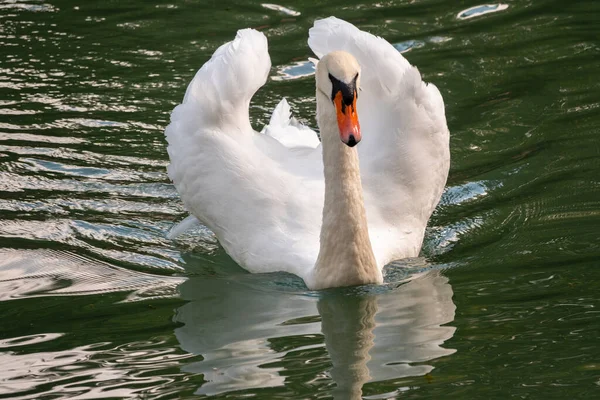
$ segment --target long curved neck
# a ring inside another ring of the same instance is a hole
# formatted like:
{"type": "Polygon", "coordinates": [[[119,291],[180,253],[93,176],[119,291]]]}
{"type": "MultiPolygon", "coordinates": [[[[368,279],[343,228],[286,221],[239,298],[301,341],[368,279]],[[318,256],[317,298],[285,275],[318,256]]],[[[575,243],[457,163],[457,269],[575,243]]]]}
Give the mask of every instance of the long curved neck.
{"type": "Polygon", "coordinates": [[[377,266],[370,242],[359,168],[358,154],[356,148],[347,147],[340,139],[335,114],[323,103],[330,100],[317,90],[317,119],[321,131],[325,184],[325,195],[322,226],[320,237],[320,251],[316,262],[313,288],[317,289],[331,287],[357,285],[371,283],[381,283],[382,279],[381,272],[377,266]]]}

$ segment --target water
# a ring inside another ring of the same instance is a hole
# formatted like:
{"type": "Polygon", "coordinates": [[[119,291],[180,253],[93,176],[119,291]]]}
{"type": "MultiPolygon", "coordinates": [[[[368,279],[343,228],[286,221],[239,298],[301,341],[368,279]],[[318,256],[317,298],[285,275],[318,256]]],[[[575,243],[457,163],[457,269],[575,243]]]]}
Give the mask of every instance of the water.
{"type": "Polygon", "coordinates": [[[379,399],[402,398],[596,398],[600,390],[600,300],[600,179],[600,86],[599,3],[593,1],[565,2],[536,0],[500,3],[410,1],[367,3],[332,1],[318,5],[308,2],[263,5],[249,2],[88,2],[8,0],[0,2],[0,392],[0,398],[22,399],[163,398],[258,398],[262,399],[355,398],[379,399]],[[336,15],[389,40],[444,94],[451,137],[452,165],[447,189],[429,227],[421,258],[391,264],[384,286],[309,292],[297,278],[285,274],[249,275],[228,258],[209,231],[202,228],[174,243],[165,238],[166,231],[186,214],[165,173],[167,155],[162,131],[196,69],[240,27],[256,27],[268,35],[273,67],[270,81],[255,97],[251,112],[254,126],[260,129],[283,94],[302,121],[314,127],[312,67],[304,61],[311,55],[305,39],[314,18],[336,15]]]}

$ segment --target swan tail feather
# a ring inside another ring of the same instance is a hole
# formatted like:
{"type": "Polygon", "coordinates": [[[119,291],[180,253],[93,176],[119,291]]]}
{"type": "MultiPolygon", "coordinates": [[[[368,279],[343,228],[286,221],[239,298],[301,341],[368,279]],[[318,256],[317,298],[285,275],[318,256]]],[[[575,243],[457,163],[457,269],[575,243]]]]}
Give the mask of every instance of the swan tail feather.
{"type": "Polygon", "coordinates": [[[172,227],[167,234],[168,239],[172,240],[176,238],[187,231],[201,225],[201,223],[195,216],[191,215],[183,220],[172,227]]]}
{"type": "Polygon", "coordinates": [[[305,147],[316,148],[320,142],[315,132],[301,123],[292,116],[290,105],[284,97],[275,108],[273,112],[268,125],[264,127],[262,133],[272,137],[277,140],[286,147],[290,148],[297,147],[305,147]]]}

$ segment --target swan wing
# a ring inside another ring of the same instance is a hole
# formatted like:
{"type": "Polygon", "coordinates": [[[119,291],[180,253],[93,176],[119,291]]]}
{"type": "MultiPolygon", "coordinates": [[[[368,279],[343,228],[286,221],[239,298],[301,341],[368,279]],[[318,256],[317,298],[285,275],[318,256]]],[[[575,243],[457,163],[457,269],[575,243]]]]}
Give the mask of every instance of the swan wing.
{"type": "Polygon", "coordinates": [[[419,253],[426,224],[441,196],[447,177],[449,166],[449,133],[446,123],[444,104],[441,94],[435,86],[422,81],[420,73],[389,43],[384,39],[360,30],[346,21],[331,17],[316,21],[309,34],[309,46],[319,58],[332,51],[341,50],[352,53],[361,66],[360,87],[357,104],[362,133],[362,140],[358,147],[363,185],[371,239],[377,260],[380,265],[399,258],[415,256],[419,253]]]}
{"type": "MultiPolygon", "coordinates": [[[[318,178],[320,152],[309,146],[298,148],[292,138],[292,129],[301,135],[310,136],[305,127],[294,123],[285,109],[286,102],[277,110],[267,130],[271,135],[257,133],[252,129],[249,118],[249,104],[252,96],[266,81],[271,67],[266,38],[262,33],[251,29],[239,30],[234,40],[218,48],[209,61],[202,66],[188,87],[182,103],[173,110],[170,123],[165,132],[170,160],[168,172],[187,210],[203,224],[213,231],[226,251],[236,262],[252,272],[288,271],[303,277],[313,266],[318,253],[318,239],[324,190],[323,177],[318,178]]],[[[194,223],[194,219],[190,218],[172,234],[178,233],[194,223]]]]}

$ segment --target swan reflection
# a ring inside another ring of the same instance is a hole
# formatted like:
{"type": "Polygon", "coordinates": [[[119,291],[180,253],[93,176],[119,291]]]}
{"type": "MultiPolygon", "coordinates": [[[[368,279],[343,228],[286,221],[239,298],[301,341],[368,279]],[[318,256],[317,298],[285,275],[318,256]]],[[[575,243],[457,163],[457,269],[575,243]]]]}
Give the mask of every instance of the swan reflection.
{"type": "Polygon", "coordinates": [[[318,301],[318,310],[322,320],[322,331],[324,335],[325,344],[333,365],[330,374],[336,385],[333,395],[337,399],[348,399],[361,398],[363,384],[369,381],[371,377],[367,364],[371,359],[369,352],[374,345],[375,316],[378,308],[376,296],[368,295],[359,297],[355,296],[326,296],[318,301]]]}
{"type": "Polygon", "coordinates": [[[203,360],[183,367],[186,372],[203,374],[205,382],[195,393],[208,395],[238,390],[282,386],[287,381],[302,378],[302,384],[311,385],[330,377],[337,384],[333,394],[336,399],[360,399],[364,383],[428,374],[434,367],[423,363],[455,352],[441,346],[454,335],[455,328],[444,325],[454,320],[455,306],[452,300],[453,292],[447,278],[438,271],[430,271],[395,288],[381,293],[360,293],[355,289],[338,289],[314,294],[277,288],[264,288],[265,276],[245,274],[228,279],[219,278],[193,277],[180,286],[181,296],[189,302],[177,310],[175,319],[184,324],[174,331],[183,349],[190,353],[203,356],[203,360]],[[300,374],[297,369],[307,369],[300,374]]]}

